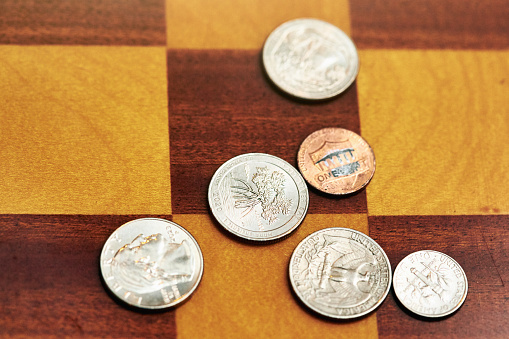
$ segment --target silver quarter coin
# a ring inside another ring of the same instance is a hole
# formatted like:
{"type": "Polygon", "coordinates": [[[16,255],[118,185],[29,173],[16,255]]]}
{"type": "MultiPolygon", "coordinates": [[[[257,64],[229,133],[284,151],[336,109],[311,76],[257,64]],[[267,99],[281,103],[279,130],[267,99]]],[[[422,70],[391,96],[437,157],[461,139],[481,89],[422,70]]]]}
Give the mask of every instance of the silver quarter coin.
{"type": "Polygon", "coordinates": [[[144,218],[131,221],[123,225],[113,232],[104,245],[100,259],[101,270],[105,283],[112,293],[129,305],[145,309],[158,309],[170,307],[178,304],[188,298],[198,286],[203,273],[203,257],[199,245],[189,232],[177,224],[167,220],[155,218],[144,218]]]}
{"type": "Polygon", "coordinates": [[[359,60],[356,48],[351,39],[342,31],[334,25],[317,19],[304,18],[289,21],[276,28],[268,37],[263,48],[263,63],[267,74],[274,84],[284,91],[296,97],[307,99],[326,99],[338,95],[349,87],[356,78],[359,68],[359,60]]]}
{"type": "Polygon", "coordinates": [[[290,233],[299,226],[306,214],[309,200],[308,191],[305,181],[297,170],[287,162],[279,158],[268,154],[252,153],[234,157],[223,164],[214,174],[209,185],[208,198],[211,210],[215,218],[226,230],[244,239],[256,241],[267,241],[282,238],[290,233]]]}
{"type": "Polygon", "coordinates": [[[325,316],[338,319],[347,319],[359,317],[369,313],[376,309],[385,299],[390,289],[391,283],[391,267],[388,259],[382,248],[372,239],[361,232],[346,228],[337,227],[320,230],[308,236],[296,247],[290,260],[289,273],[291,284],[296,294],[304,304],[316,312],[325,316]]]}
{"type": "Polygon", "coordinates": [[[462,305],[466,298],[468,287],[467,277],[459,264],[449,256],[440,252],[429,250],[422,250],[411,254],[406,257],[399,263],[394,272],[393,284],[395,293],[400,302],[410,311],[421,316],[428,317],[441,317],[446,316],[454,312],[462,305]]]}

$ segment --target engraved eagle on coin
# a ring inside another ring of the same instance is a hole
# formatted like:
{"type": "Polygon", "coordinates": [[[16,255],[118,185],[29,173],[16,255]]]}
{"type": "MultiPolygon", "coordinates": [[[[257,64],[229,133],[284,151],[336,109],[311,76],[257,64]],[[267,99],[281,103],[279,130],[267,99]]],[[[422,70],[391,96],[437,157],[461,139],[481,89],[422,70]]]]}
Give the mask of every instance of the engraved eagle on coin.
{"type": "Polygon", "coordinates": [[[323,270],[321,274],[321,288],[316,295],[315,302],[329,306],[333,305],[337,307],[349,307],[357,305],[369,299],[371,289],[374,283],[374,276],[377,269],[376,260],[369,250],[352,240],[348,240],[342,237],[324,236],[325,240],[324,248],[328,248],[329,254],[326,258],[331,256],[332,260],[329,263],[325,262],[323,266],[323,270]]]}

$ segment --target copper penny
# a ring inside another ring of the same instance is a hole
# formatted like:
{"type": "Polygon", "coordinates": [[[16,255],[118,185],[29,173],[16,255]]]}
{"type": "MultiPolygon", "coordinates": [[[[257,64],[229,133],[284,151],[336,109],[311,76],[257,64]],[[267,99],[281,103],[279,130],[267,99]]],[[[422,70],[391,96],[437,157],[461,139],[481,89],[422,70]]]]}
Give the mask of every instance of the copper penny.
{"type": "Polygon", "coordinates": [[[308,183],[319,190],[330,194],[341,195],[355,192],[366,186],[373,176],[375,169],[375,156],[369,144],[359,135],[351,131],[340,128],[326,128],[317,131],[308,136],[301,145],[298,154],[298,166],[303,176],[308,183]]]}

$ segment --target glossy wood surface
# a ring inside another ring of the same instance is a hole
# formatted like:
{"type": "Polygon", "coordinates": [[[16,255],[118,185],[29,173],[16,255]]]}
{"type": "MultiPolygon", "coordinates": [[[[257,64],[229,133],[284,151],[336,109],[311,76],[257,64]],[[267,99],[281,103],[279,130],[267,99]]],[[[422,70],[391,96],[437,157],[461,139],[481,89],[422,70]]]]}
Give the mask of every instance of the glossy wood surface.
{"type": "Polygon", "coordinates": [[[0,277],[0,338],[122,337],[209,338],[505,338],[509,337],[509,195],[509,0],[317,1],[262,0],[257,2],[188,0],[20,1],[0,0],[0,258],[3,270],[0,277]],[[441,251],[453,257],[466,270],[470,288],[464,305],[452,316],[432,321],[412,315],[398,303],[392,291],[376,312],[355,321],[329,321],[309,311],[293,296],[286,272],[294,246],[313,231],[334,226],[354,228],[370,235],[385,249],[393,268],[409,253],[426,248],[441,251]],[[330,197],[311,189],[309,211],[302,225],[285,240],[262,246],[246,243],[226,233],[208,211],[207,188],[214,171],[232,156],[250,152],[273,154],[295,165],[299,145],[312,131],[333,125],[359,132],[374,149],[378,167],[370,184],[359,193],[342,198],[330,197]],[[162,312],[142,312],[127,307],[109,295],[100,278],[99,257],[104,242],[117,227],[132,219],[149,215],[176,221],[192,233],[202,248],[205,264],[203,280],[191,299],[177,308],[162,312]],[[340,96],[324,102],[307,102],[288,97],[276,89],[265,76],[260,54],[266,35],[284,21],[299,17],[316,17],[332,22],[351,36],[359,51],[362,66],[356,82],[340,96]]]}

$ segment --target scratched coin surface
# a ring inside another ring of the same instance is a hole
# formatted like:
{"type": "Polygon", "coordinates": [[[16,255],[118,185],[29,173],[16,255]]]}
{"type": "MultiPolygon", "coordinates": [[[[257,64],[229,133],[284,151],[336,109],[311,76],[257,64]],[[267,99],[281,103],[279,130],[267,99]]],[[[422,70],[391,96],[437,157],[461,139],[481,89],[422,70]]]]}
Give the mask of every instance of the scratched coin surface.
{"type": "Polygon", "coordinates": [[[159,309],[174,306],[188,298],[198,286],[203,273],[203,257],[199,245],[189,232],[177,224],[167,220],[155,218],[143,218],[131,221],[123,225],[113,232],[104,245],[100,259],[101,272],[105,283],[112,293],[127,304],[144,309],[159,309]]]}
{"type": "Polygon", "coordinates": [[[340,128],[324,128],[313,133],[306,138],[301,145],[298,154],[298,166],[303,176],[309,184],[321,191],[336,195],[350,194],[359,190],[368,184],[375,172],[375,157],[373,151],[369,145],[362,137],[351,131],[340,128]]]}
{"type": "Polygon", "coordinates": [[[468,287],[467,278],[462,268],[454,259],[447,255],[440,252],[429,250],[422,250],[411,254],[404,258],[397,266],[394,273],[393,284],[395,293],[400,302],[410,311],[421,316],[428,317],[441,317],[446,316],[454,312],[462,305],[466,298],[468,287]]]}
{"type": "Polygon", "coordinates": [[[346,228],[335,227],[323,229],[308,236],[296,247],[290,260],[289,273],[291,284],[296,294],[304,304],[319,314],[338,319],[347,319],[359,317],[369,313],[376,309],[385,299],[390,289],[391,283],[391,267],[388,259],[382,248],[372,239],[361,232],[346,228]]]}
{"type": "Polygon", "coordinates": [[[277,157],[268,154],[250,153],[232,158],[219,167],[213,176],[209,185],[208,198],[211,210],[216,219],[226,230],[244,239],[256,241],[265,241],[278,239],[286,236],[299,226],[306,214],[309,200],[308,191],[305,181],[297,170],[287,162],[277,157]]]}
{"type": "Polygon", "coordinates": [[[263,63],[267,74],[274,84],[282,90],[296,97],[316,100],[330,98],[339,94],[349,87],[356,77],[359,69],[359,61],[357,51],[353,42],[345,33],[335,26],[324,21],[308,18],[290,20],[276,28],[267,38],[263,48],[263,63]]]}

